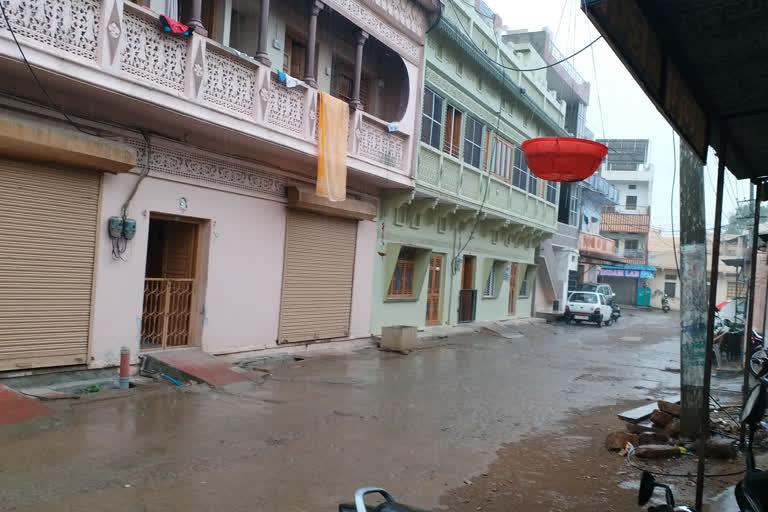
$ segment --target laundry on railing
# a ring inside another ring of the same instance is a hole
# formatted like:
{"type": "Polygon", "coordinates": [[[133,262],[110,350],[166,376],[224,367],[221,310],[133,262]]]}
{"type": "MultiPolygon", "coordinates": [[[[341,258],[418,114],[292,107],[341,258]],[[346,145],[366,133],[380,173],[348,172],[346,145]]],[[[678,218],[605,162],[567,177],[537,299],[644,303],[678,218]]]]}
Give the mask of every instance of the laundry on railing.
{"type": "Polygon", "coordinates": [[[349,116],[349,109],[347,103],[323,91],[320,94],[319,113],[319,125],[318,168],[316,190],[316,195],[327,198],[331,201],[342,201],[346,199],[347,164],[347,147],[349,116]]]}
{"type": "Polygon", "coordinates": [[[160,15],[160,18],[164,31],[175,34],[189,36],[194,31],[194,27],[190,27],[175,20],[169,17],[164,15],[160,15]]]}
{"type": "Polygon", "coordinates": [[[287,88],[293,88],[297,86],[301,81],[287,74],[282,71],[278,71],[278,78],[280,82],[285,84],[287,88]]]}

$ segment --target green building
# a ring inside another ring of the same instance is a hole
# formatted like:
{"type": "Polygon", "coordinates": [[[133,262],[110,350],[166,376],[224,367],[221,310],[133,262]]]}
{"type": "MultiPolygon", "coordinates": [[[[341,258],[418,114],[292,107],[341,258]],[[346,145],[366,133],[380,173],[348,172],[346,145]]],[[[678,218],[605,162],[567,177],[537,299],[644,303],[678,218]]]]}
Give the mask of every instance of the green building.
{"type": "Polygon", "coordinates": [[[546,62],[530,43],[515,43],[501,28],[501,19],[479,2],[477,9],[461,1],[447,0],[440,21],[427,38],[420,141],[415,164],[415,190],[384,190],[381,196],[373,288],[372,333],[379,333],[384,325],[454,325],[461,322],[528,317],[532,315],[536,275],[535,254],[537,246],[557,230],[558,184],[541,180],[529,171],[519,144],[534,137],[565,135],[566,104],[548,87],[546,69],[526,73],[514,70],[544,67],[546,62]],[[495,63],[503,63],[504,73],[495,63]]]}

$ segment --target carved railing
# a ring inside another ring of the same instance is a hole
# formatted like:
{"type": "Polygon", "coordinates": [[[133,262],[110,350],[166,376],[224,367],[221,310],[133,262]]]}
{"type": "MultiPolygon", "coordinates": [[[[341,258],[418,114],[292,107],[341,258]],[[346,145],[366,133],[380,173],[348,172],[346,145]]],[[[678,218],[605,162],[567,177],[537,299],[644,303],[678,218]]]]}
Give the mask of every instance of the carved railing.
{"type": "MultiPolygon", "coordinates": [[[[310,153],[316,151],[318,90],[300,82],[292,88],[279,81],[277,73],[248,57],[198,34],[187,36],[176,35],[163,31],[157,13],[123,0],[0,0],[5,2],[5,10],[12,28],[22,45],[59,58],[55,60],[41,57],[42,65],[31,59],[31,64],[80,79],[76,66],[62,66],[55,63],[66,59],[87,67],[96,86],[115,89],[184,113],[201,112],[209,122],[230,128],[231,120],[198,108],[203,107],[294,138],[296,142],[293,147],[310,153]],[[104,72],[123,81],[94,75],[94,71],[104,72]],[[165,99],[154,91],[171,95],[171,100],[165,99]],[[180,104],[179,99],[196,106],[180,104]],[[146,89],[137,89],[136,83],[146,89]]],[[[390,132],[386,123],[368,114],[352,111],[350,122],[349,153],[351,167],[379,174],[390,171],[410,176],[411,135],[396,129],[390,132]]],[[[0,40],[13,41],[4,21],[0,16],[0,40]]],[[[15,50],[11,58],[20,58],[15,50]]]]}

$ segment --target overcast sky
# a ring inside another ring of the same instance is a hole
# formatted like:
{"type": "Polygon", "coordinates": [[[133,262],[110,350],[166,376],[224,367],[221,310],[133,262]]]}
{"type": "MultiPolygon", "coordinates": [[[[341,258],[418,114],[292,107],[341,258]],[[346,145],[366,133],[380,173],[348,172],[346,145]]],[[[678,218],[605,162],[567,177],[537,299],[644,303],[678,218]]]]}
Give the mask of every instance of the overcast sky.
{"type": "MultiPolygon", "coordinates": [[[[590,103],[587,110],[587,125],[597,138],[650,138],[649,161],[655,166],[651,224],[662,229],[663,235],[670,235],[672,222],[676,233],[679,229],[679,173],[672,192],[674,166],[672,129],[641,89],[605,41],[601,40],[569,61],[591,85],[590,103]],[[674,200],[672,218],[670,214],[670,197],[674,200]]],[[[556,45],[564,56],[572,55],[600,34],[579,8],[581,0],[538,0],[534,2],[522,0],[485,0],[489,7],[502,17],[504,25],[511,29],[539,30],[548,26],[555,37],[556,45]]],[[[726,173],[723,223],[727,223],[728,215],[736,206],[736,202],[749,197],[748,181],[736,181],[730,173],[726,173]]],[[[710,149],[705,180],[708,228],[713,227],[717,160],[710,149]]]]}

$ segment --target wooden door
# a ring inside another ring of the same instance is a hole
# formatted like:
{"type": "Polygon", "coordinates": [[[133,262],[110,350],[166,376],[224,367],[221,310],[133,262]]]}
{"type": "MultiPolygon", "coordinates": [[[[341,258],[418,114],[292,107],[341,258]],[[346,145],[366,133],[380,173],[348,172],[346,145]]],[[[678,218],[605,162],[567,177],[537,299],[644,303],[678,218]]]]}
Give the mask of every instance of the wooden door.
{"type": "Polygon", "coordinates": [[[440,316],[439,312],[440,304],[440,294],[442,274],[442,265],[443,257],[440,255],[432,255],[430,261],[428,287],[426,321],[426,325],[435,325],[439,324],[440,316]]]}
{"type": "Polygon", "coordinates": [[[470,289],[474,289],[474,272],[475,256],[464,256],[463,260],[462,271],[462,289],[468,290],[470,289]]]}
{"type": "Polygon", "coordinates": [[[510,288],[509,297],[509,315],[514,315],[517,295],[517,287],[516,283],[517,277],[517,263],[510,263],[510,273],[509,284],[510,288]]]}

